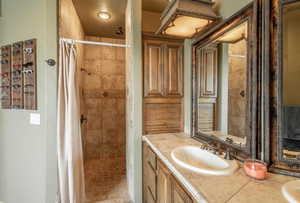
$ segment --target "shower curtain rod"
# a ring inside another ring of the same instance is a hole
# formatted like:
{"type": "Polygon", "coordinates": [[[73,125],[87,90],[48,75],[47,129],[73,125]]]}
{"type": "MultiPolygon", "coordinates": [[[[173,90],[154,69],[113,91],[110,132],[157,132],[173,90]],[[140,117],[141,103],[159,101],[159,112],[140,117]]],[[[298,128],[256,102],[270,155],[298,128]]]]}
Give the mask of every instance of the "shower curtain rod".
{"type": "Polygon", "coordinates": [[[86,41],[80,40],[76,40],[64,38],[61,38],[61,40],[72,44],[73,42],[73,44],[77,43],[84,44],[97,45],[104,46],[119,47],[125,47],[123,48],[129,47],[128,45],[124,44],[115,44],[113,43],[99,42],[86,41]]]}

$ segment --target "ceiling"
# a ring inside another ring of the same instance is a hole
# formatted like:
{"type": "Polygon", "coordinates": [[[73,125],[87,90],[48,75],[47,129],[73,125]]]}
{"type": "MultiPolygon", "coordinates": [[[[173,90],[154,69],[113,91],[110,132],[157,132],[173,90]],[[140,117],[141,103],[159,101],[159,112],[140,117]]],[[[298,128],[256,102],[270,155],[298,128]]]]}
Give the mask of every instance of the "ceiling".
{"type": "MultiPolygon", "coordinates": [[[[120,26],[124,30],[125,24],[125,20],[126,0],[73,0],[75,7],[80,18],[85,31],[86,35],[119,38],[123,38],[124,36],[116,34],[116,30],[117,32],[120,26]],[[97,15],[100,11],[105,11],[110,13],[111,17],[109,20],[105,21],[98,18],[97,15]]],[[[142,0],[143,6],[143,10],[153,12],[162,12],[168,3],[168,0],[142,0]]]]}
{"type": "Polygon", "coordinates": [[[142,1],[143,5],[143,10],[154,12],[158,12],[161,13],[167,5],[169,2],[169,0],[144,0],[142,1]]]}

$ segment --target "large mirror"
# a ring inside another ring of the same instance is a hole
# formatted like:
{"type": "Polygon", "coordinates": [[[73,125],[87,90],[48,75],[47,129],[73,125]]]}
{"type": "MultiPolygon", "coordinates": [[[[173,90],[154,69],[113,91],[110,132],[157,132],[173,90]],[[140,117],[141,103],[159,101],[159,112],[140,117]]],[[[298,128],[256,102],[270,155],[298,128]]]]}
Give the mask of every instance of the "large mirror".
{"type": "Polygon", "coordinates": [[[282,34],[283,49],[282,79],[282,125],[283,129],[281,139],[283,158],[290,160],[298,160],[300,163],[300,93],[299,89],[300,85],[300,38],[299,40],[300,32],[300,1],[284,5],[283,10],[283,24],[282,34]]]}
{"type": "Polygon", "coordinates": [[[193,136],[196,138],[217,141],[249,154],[251,151],[251,143],[252,133],[250,127],[254,112],[252,106],[252,102],[255,95],[255,86],[253,86],[253,81],[252,50],[251,45],[253,40],[252,35],[252,6],[248,6],[223,24],[210,33],[210,37],[199,41],[194,49],[194,60],[195,64],[193,73],[194,77],[193,96],[193,136]]]}

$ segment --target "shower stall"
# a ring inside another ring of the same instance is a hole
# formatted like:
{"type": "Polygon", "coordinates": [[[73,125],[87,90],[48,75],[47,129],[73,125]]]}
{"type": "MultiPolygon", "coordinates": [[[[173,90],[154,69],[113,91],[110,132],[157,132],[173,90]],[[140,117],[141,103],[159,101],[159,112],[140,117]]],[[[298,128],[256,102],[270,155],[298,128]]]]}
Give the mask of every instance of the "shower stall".
{"type": "Polygon", "coordinates": [[[59,108],[63,112],[58,114],[59,118],[60,133],[58,138],[60,195],[61,202],[82,202],[83,198],[86,202],[117,202],[124,203],[129,201],[126,176],[126,147],[125,98],[125,49],[124,40],[86,36],[84,40],[77,40],[62,38],[60,43],[61,49],[60,57],[59,84],[59,108]]]}
{"type": "MultiPolygon", "coordinates": [[[[111,45],[102,45],[84,44],[84,52],[83,65],[80,69],[79,75],[80,85],[81,121],[81,125],[83,141],[84,167],[85,173],[86,195],[88,200],[93,201],[127,199],[126,180],[126,147],[125,124],[125,48],[111,45]]],[[[115,44],[124,44],[123,40],[93,37],[86,37],[86,41],[101,42],[115,44]]]]}

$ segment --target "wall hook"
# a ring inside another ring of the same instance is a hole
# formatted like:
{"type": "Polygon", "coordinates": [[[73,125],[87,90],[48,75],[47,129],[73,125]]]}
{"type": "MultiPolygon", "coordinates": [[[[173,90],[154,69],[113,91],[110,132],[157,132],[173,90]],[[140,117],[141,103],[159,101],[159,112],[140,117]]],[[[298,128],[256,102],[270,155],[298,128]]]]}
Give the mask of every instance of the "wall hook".
{"type": "Polygon", "coordinates": [[[56,65],[56,61],[53,59],[47,59],[45,62],[50,66],[52,67],[56,65]]]}

